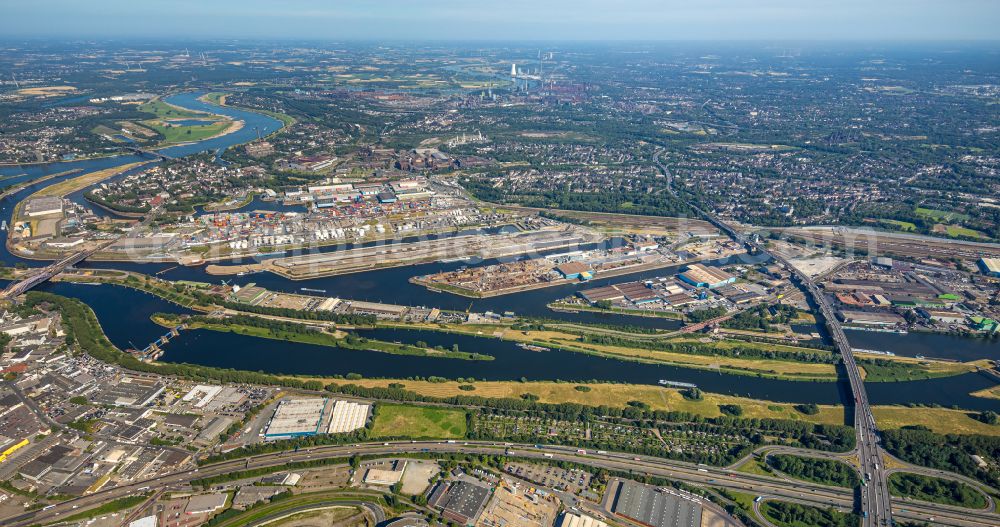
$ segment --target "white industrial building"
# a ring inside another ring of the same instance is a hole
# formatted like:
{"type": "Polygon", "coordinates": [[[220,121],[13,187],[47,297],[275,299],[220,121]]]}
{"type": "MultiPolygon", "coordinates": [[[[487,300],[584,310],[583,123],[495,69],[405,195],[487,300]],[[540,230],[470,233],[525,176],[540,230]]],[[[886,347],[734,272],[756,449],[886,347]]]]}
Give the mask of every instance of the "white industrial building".
{"type": "Polygon", "coordinates": [[[566,512],[562,517],[558,527],[608,527],[608,524],[591,516],[568,512],[566,512]]]}
{"type": "Polygon", "coordinates": [[[342,400],[337,400],[335,404],[332,412],[330,424],[328,428],[328,433],[342,433],[354,431],[364,427],[367,420],[371,405],[342,400]]]}
{"type": "Polygon", "coordinates": [[[268,424],[264,435],[265,439],[286,439],[295,437],[310,436],[319,433],[327,403],[327,399],[287,399],[280,402],[268,424]]]}

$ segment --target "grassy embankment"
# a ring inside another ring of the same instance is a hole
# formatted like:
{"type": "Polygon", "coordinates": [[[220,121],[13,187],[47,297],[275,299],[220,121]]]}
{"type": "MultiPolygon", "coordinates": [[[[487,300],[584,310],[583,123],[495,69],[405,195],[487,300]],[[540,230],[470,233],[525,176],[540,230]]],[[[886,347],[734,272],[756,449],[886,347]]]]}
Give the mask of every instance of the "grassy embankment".
{"type": "Polygon", "coordinates": [[[863,378],[869,382],[896,382],[928,379],[953,376],[973,372],[980,368],[989,368],[989,360],[978,360],[965,363],[959,362],[935,361],[898,356],[893,357],[859,358],[858,362],[863,378]]]}
{"type": "Polygon", "coordinates": [[[132,508],[144,502],[148,499],[148,495],[141,494],[117,499],[100,505],[100,506],[63,518],[62,522],[70,522],[88,519],[121,511],[132,508]]]}
{"type": "Polygon", "coordinates": [[[548,304],[547,307],[556,310],[578,311],[602,313],[611,313],[636,316],[641,316],[651,318],[661,318],[675,320],[682,320],[685,318],[682,313],[652,310],[632,309],[613,307],[606,309],[597,307],[587,304],[577,304],[573,303],[556,301],[548,304]]]}
{"type": "Polygon", "coordinates": [[[281,516],[284,511],[297,511],[323,509],[348,506],[355,507],[351,502],[364,501],[374,503],[384,508],[384,503],[376,493],[353,492],[341,490],[334,490],[296,494],[283,494],[276,499],[259,502],[244,511],[237,509],[231,508],[218,515],[213,521],[213,527],[233,527],[266,523],[269,518],[281,516]]]}
{"type": "MultiPolygon", "coordinates": [[[[266,115],[276,119],[282,122],[282,127],[286,128],[296,122],[295,118],[289,115],[278,112],[253,108],[245,108],[249,111],[266,115]]],[[[227,101],[228,94],[220,92],[211,92],[204,95],[201,99],[207,102],[221,106],[228,106],[227,101]]]]}
{"type": "MultiPolygon", "coordinates": [[[[402,384],[407,390],[429,397],[451,397],[461,395],[473,395],[491,398],[518,398],[527,392],[539,397],[539,402],[556,404],[571,403],[588,405],[603,404],[614,407],[623,407],[631,401],[643,402],[655,410],[682,411],[708,417],[724,416],[718,405],[731,404],[739,405],[743,410],[743,418],[793,419],[820,424],[844,424],[844,410],[842,406],[820,405],[818,415],[806,415],[795,409],[795,405],[705,392],[701,401],[689,400],[682,395],[681,390],[648,385],[601,383],[490,381],[477,381],[470,383],[476,388],[472,391],[462,390],[458,386],[470,384],[455,381],[437,382],[400,379],[362,379],[349,381],[363,387],[387,387],[391,384],[402,384]],[[577,386],[586,387],[586,391],[577,390],[577,386]]],[[[937,433],[1000,435],[1000,425],[988,425],[973,418],[970,412],[943,408],[914,408],[899,406],[874,406],[873,411],[880,428],[895,429],[905,426],[922,425],[937,433]]],[[[324,382],[344,382],[336,379],[324,379],[324,382]]]]}
{"type": "MultiPolygon", "coordinates": [[[[94,269],[80,271],[76,274],[59,274],[55,279],[59,281],[86,283],[99,283],[127,287],[142,291],[181,306],[199,311],[211,311],[215,306],[202,306],[198,299],[186,292],[186,287],[178,287],[173,283],[145,275],[125,271],[94,269]]],[[[206,288],[210,284],[205,284],[206,288]]]]}
{"type": "MultiPolygon", "coordinates": [[[[421,329],[487,337],[498,337],[504,340],[595,355],[610,358],[718,371],[731,374],[781,378],[792,380],[812,380],[835,381],[836,371],[833,364],[801,362],[792,360],[745,358],[651,350],[632,347],[580,342],[577,334],[555,330],[516,330],[505,326],[440,324],[380,324],[380,326],[408,329],[421,329]]],[[[829,353],[819,350],[778,345],[773,348],[778,352],[829,353]]],[[[722,346],[729,347],[744,345],[755,349],[763,344],[738,342],[722,346]]],[[[684,343],[691,341],[682,339],[675,342],[684,343]]]]}
{"type": "Polygon", "coordinates": [[[77,177],[64,180],[39,190],[25,199],[30,199],[40,197],[63,197],[70,194],[137,167],[149,162],[137,162],[88,173],[77,177]]]}
{"type": "Polygon", "coordinates": [[[996,399],[1000,400],[1000,385],[998,385],[990,388],[986,388],[972,393],[973,396],[991,399],[996,399]]]}
{"type": "MultiPolygon", "coordinates": [[[[202,329],[268,339],[364,351],[369,351],[399,355],[444,358],[466,360],[493,360],[493,356],[452,350],[448,350],[360,338],[351,338],[345,333],[339,330],[333,332],[321,331],[284,331],[277,328],[230,322],[226,319],[219,319],[215,322],[200,320],[187,320],[188,329],[202,329]]],[[[157,312],[151,318],[154,322],[164,327],[174,327],[184,321],[179,317],[157,312]]]]}
{"type": "MultiPolygon", "coordinates": [[[[679,390],[647,385],[632,385],[597,383],[520,382],[511,381],[474,382],[474,391],[461,390],[458,386],[470,383],[417,381],[394,379],[358,379],[350,382],[367,387],[387,387],[391,384],[402,384],[406,390],[425,396],[436,397],[452,397],[460,395],[475,395],[492,398],[518,398],[525,393],[533,393],[541,403],[569,403],[624,407],[631,401],[642,401],[653,409],[685,411],[706,417],[721,417],[720,404],[735,404],[743,408],[743,418],[798,419],[819,424],[843,424],[845,410],[838,406],[820,406],[817,415],[806,415],[795,410],[794,405],[705,393],[702,400],[694,401],[684,398],[679,390]],[[586,386],[584,391],[575,386],[586,386]]],[[[343,379],[277,375],[183,364],[143,363],[117,349],[104,335],[99,322],[89,307],[77,300],[48,293],[29,292],[29,305],[44,302],[53,303],[62,314],[64,327],[82,349],[97,359],[138,371],[228,382],[256,383],[298,387],[305,387],[313,383],[319,388],[332,381],[342,383],[343,379]]],[[[1000,426],[983,424],[961,411],[935,408],[875,407],[874,412],[882,428],[899,428],[906,425],[921,424],[938,433],[979,433],[1000,436],[1000,426]]]]}
{"type": "MultiPolygon", "coordinates": [[[[6,187],[0,187],[0,198],[2,198],[16,193],[30,186],[39,184],[39,183],[78,172],[83,171],[78,168],[76,169],[68,170],[31,179],[6,187]]],[[[3,178],[0,182],[1,182],[8,178],[3,178]]]]}
{"type": "Polygon", "coordinates": [[[706,417],[719,417],[724,415],[719,409],[720,404],[739,404],[743,410],[742,418],[767,418],[800,420],[822,424],[842,425],[844,421],[843,408],[838,406],[820,406],[820,412],[815,415],[806,415],[797,411],[792,404],[762,401],[739,397],[705,393],[702,400],[690,400],[684,397],[679,390],[657,386],[604,383],[596,383],[492,381],[459,382],[455,381],[439,382],[396,379],[362,379],[349,381],[353,384],[366,387],[387,387],[391,384],[401,384],[408,390],[425,396],[446,398],[460,395],[516,399],[527,393],[537,396],[540,403],[573,403],[587,405],[606,405],[612,407],[626,407],[631,400],[648,404],[651,409],[688,412],[706,417]],[[476,388],[471,391],[459,388],[469,384],[476,388]],[[579,390],[577,386],[584,387],[586,391],[579,390]]]}
{"type": "Polygon", "coordinates": [[[156,131],[164,137],[160,144],[165,145],[197,141],[218,135],[234,125],[234,121],[226,117],[204,112],[190,110],[171,105],[161,100],[157,99],[140,105],[137,110],[155,115],[157,119],[145,120],[141,124],[156,131]],[[171,120],[181,120],[184,119],[193,119],[204,120],[208,124],[188,125],[181,125],[171,124],[171,120]]]}
{"type": "Polygon", "coordinates": [[[995,436],[1000,436],[1000,425],[991,425],[974,418],[972,412],[947,408],[934,408],[894,406],[873,406],[872,412],[880,428],[887,429],[898,429],[907,426],[923,426],[939,434],[977,434],[995,436]]]}

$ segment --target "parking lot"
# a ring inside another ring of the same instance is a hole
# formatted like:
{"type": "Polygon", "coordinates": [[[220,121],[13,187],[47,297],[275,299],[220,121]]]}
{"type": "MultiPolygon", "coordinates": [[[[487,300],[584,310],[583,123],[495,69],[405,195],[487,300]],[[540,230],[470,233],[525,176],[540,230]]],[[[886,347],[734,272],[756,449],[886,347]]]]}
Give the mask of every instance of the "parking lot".
{"type": "Polygon", "coordinates": [[[539,485],[575,494],[590,487],[590,473],[575,469],[567,470],[551,466],[525,463],[509,463],[503,468],[506,472],[523,479],[539,485]]]}

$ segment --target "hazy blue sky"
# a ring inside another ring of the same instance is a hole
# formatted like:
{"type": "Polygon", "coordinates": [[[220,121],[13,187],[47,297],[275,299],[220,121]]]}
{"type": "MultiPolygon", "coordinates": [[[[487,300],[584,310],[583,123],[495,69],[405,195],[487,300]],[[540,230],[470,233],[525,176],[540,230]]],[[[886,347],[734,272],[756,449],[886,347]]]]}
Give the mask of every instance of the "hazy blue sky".
{"type": "Polygon", "coordinates": [[[491,0],[9,0],[0,0],[0,35],[54,37],[204,37],[344,39],[459,39],[656,40],[779,39],[979,40],[1000,38],[1000,0],[491,0]]]}

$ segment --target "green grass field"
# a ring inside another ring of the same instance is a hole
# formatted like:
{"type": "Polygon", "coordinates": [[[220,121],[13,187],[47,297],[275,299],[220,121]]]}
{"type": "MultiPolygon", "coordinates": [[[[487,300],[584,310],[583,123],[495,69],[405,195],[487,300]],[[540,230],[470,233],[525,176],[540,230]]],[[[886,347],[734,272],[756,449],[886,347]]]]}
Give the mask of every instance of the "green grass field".
{"type": "Polygon", "coordinates": [[[886,219],[880,219],[879,222],[892,228],[902,231],[907,232],[911,232],[916,231],[917,227],[914,223],[910,222],[896,220],[886,219]]]}
{"type": "Polygon", "coordinates": [[[444,408],[384,404],[378,406],[378,413],[374,421],[370,434],[372,438],[389,437],[448,439],[464,438],[467,430],[466,416],[464,411],[444,408]]]}
{"type": "Polygon", "coordinates": [[[163,143],[180,143],[198,141],[218,134],[225,130],[230,124],[230,121],[220,121],[205,125],[185,126],[179,126],[162,123],[158,121],[146,121],[142,124],[155,130],[164,136],[163,143]]]}
{"type": "Polygon", "coordinates": [[[987,236],[978,231],[955,225],[948,225],[946,228],[948,236],[954,237],[958,237],[987,238],[987,236]]]}
{"type": "Polygon", "coordinates": [[[755,458],[748,461],[735,470],[739,472],[769,477],[773,477],[773,474],[766,468],[755,458]]]}
{"type": "Polygon", "coordinates": [[[172,106],[158,99],[143,104],[138,107],[139,111],[150,113],[160,118],[172,119],[183,118],[203,118],[210,114],[187,110],[172,106]]]}
{"type": "Polygon", "coordinates": [[[915,212],[917,215],[929,218],[938,221],[946,221],[951,222],[968,220],[969,216],[965,214],[956,212],[925,208],[921,207],[916,207],[915,212]]]}

